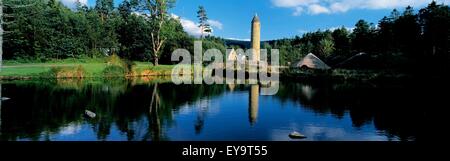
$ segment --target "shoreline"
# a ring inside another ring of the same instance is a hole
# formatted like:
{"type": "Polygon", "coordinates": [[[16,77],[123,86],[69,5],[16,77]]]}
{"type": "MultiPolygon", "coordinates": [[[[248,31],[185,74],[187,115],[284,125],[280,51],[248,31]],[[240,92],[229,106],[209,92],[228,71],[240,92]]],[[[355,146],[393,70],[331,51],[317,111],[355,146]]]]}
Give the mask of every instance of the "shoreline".
{"type": "MultiPolygon", "coordinates": [[[[345,81],[363,81],[386,80],[405,80],[412,79],[413,75],[408,73],[376,71],[354,70],[333,69],[328,71],[304,71],[298,72],[284,71],[280,71],[279,78],[285,80],[322,80],[345,81]]],[[[9,75],[5,76],[0,75],[0,80],[4,81],[13,80],[29,80],[52,79],[87,79],[122,78],[128,79],[130,78],[153,77],[171,77],[172,73],[168,71],[156,70],[149,70],[147,69],[140,72],[133,72],[122,75],[107,76],[101,75],[71,75],[67,76],[49,75],[45,75],[44,73],[33,75],[15,75],[13,76],[9,75]]],[[[250,73],[246,72],[246,79],[249,74],[250,73]]]]}
{"type": "MultiPolygon", "coordinates": [[[[33,63],[15,64],[11,64],[8,66],[4,66],[0,72],[0,80],[4,81],[13,80],[34,80],[57,79],[98,79],[119,78],[123,78],[127,79],[131,78],[150,77],[171,77],[174,65],[167,65],[153,66],[146,62],[132,62],[130,66],[124,65],[120,62],[118,66],[107,61],[98,61],[96,62],[76,63],[72,62],[68,63],[45,63],[39,64],[33,63]]],[[[328,81],[326,80],[339,81],[356,81],[361,82],[400,80],[407,80],[440,77],[440,76],[427,73],[413,73],[409,71],[402,70],[360,69],[342,69],[338,68],[326,70],[303,69],[297,68],[286,68],[284,67],[279,69],[279,79],[294,81],[303,80],[328,81]]],[[[245,78],[248,78],[249,72],[245,71],[245,78]]],[[[225,76],[226,72],[224,69],[223,73],[225,76]]],[[[235,77],[238,71],[235,71],[235,77]]]]}

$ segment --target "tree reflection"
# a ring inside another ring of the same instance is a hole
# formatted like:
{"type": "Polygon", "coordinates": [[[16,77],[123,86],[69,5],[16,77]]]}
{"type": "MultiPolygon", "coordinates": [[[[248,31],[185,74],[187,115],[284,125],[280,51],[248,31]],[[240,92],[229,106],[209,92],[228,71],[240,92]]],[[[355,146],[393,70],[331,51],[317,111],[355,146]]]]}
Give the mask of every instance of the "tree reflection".
{"type": "Polygon", "coordinates": [[[160,107],[161,101],[161,99],[158,92],[158,85],[157,82],[154,86],[151,99],[149,111],[149,133],[152,138],[152,140],[157,141],[161,140],[160,139],[161,133],[161,125],[159,116],[158,111],[160,107]]]}
{"type": "Polygon", "coordinates": [[[209,100],[207,99],[200,99],[198,103],[198,110],[196,120],[194,126],[195,132],[196,134],[200,134],[202,131],[205,123],[205,119],[207,114],[209,110],[209,100]]]}
{"type": "Polygon", "coordinates": [[[419,139],[424,132],[423,128],[425,119],[424,112],[431,110],[426,108],[429,104],[439,102],[439,97],[433,91],[446,83],[436,83],[435,87],[429,86],[425,88],[415,81],[405,82],[368,83],[354,82],[309,82],[305,81],[300,83],[282,83],[277,97],[283,101],[293,100],[300,104],[301,107],[310,109],[319,114],[331,114],[337,118],[341,118],[347,113],[349,114],[353,125],[357,130],[368,124],[373,124],[377,130],[385,132],[387,137],[397,137],[401,140],[419,139]],[[419,105],[424,104],[424,106],[419,105]]]}
{"type": "MultiPolygon", "coordinates": [[[[93,130],[98,140],[110,140],[115,127],[128,140],[170,140],[165,132],[174,124],[174,114],[176,115],[181,107],[199,108],[192,124],[196,134],[202,133],[210,108],[208,102],[214,97],[222,95],[229,87],[225,85],[183,85],[177,86],[163,81],[139,83],[116,79],[112,80],[73,81],[68,80],[60,81],[56,80],[42,81],[21,81],[12,83],[0,84],[0,93],[13,99],[0,103],[0,140],[18,140],[22,139],[35,140],[46,140],[73,125],[86,125],[93,130]],[[93,110],[98,116],[93,119],[82,118],[85,109],[93,110]]],[[[430,111],[422,107],[439,107],[440,102],[428,101],[432,100],[445,100],[444,95],[436,96],[430,88],[436,88],[430,84],[425,88],[413,83],[407,87],[381,84],[368,84],[325,82],[303,82],[299,83],[281,82],[278,94],[274,97],[283,101],[296,102],[303,108],[307,108],[319,114],[331,114],[337,118],[342,118],[348,114],[354,127],[358,129],[368,124],[373,124],[377,130],[385,132],[387,137],[397,137],[402,140],[415,139],[424,135],[422,127],[428,123],[423,120],[426,111],[430,111]]],[[[233,91],[249,91],[248,114],[248,121],[252,126],[258,121],[259,85],[250,85],[250,91],[246,85],[232,86],[233,91]]]]}
{"type": "MultiPolygon", "coordinates": [[[[0,130],[2,126],[2,100],[3,102],[2,97],[2,85],[0,82],[0,130]]],[[[1,129],[0,131],[0,136],[1,134],[1,129]]]]}

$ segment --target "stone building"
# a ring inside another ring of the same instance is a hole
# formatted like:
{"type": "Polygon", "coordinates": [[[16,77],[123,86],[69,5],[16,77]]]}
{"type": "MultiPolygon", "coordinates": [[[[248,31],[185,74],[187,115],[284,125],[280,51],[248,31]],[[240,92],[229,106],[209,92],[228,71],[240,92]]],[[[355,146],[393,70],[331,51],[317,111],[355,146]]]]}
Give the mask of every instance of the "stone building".
{"type": "Polygon", "coordinates": [[[260,21],[258,15],[255,14],[252,21],[251,36],[251,47],[253,50],[253,60],[260,61],[260,34],[261,26],[260,21]]]}

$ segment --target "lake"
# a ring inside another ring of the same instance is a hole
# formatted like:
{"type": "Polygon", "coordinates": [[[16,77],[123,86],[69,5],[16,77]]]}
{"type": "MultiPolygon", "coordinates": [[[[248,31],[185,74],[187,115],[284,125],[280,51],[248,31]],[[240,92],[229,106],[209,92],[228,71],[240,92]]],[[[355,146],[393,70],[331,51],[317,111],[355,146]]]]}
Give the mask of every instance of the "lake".
{"type": "Polygon", "coordinates": [[[141,78],[133,80],[124,79],[74,80],[42,80],[2,81],[1,86],[1,96],[11,98],[0,103],[0,139],[14,141],[38,140],[67,141],[266,141],[412,141],[423,139],[422,128],[426,123],[426,107],[420,105],[433,96],[429,93],[422,95],[428,87],[413,83],[382,83],[378,84],[358,82],[302,81],[285,80],[280,82],[280,88],[277,94],[271,96],[261,95],[261,87],[257,85],[175,85],[166,78],[141,78]],[[305,135],[305,139],[291,139],[288,135],[293,131],[297,131],[305,135]],[[93,111],[97,116],[93,118],[84,116],[85,110],[93,111]]]}

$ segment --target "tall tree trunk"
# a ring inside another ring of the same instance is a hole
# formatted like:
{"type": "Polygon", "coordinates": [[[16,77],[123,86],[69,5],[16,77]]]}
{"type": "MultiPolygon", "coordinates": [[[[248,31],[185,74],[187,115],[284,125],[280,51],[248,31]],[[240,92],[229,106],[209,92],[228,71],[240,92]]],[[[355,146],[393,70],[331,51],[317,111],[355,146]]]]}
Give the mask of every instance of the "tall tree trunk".
{"type": "Polygon", "coordinates": [[[166,39],[165,38],[161,38],[160,35],[162,24],[162,23],[159,24],[159,28],[156,32],[156,34],[152,33],[151,34],[152,40],[153,56],[153,62],[154,66],[158,66],[159,64],[158,62],[159,58],[160,50],[163,44],[166,39]]]}
{"type": "Polygon", "coordinates": [[[201,26],[200,30],[201,28],[201,33],[200,37],[203,41],[203,37],[204,31],[203,26],[201,26]]]}
{"type": "Polygon", "coordinates": [[[159,58],[156,56],[154,56],[153,60],[153,64],[154,66],[158,66],[159,64],[159,58]]]}

